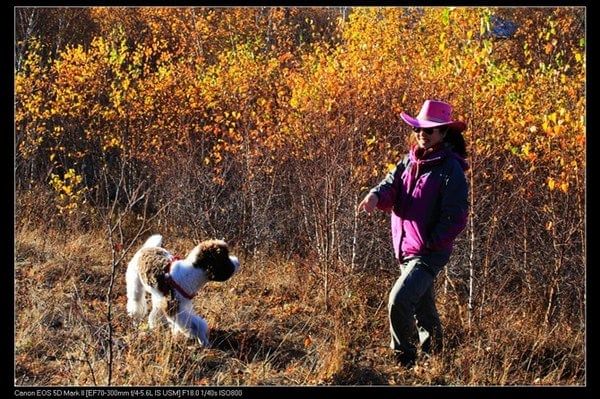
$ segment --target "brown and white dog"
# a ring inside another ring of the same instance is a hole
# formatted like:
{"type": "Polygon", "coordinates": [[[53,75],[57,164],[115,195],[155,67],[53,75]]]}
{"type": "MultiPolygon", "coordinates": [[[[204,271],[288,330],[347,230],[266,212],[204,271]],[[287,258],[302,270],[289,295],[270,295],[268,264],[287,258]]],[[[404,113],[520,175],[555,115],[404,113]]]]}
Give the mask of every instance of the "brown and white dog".
{"type": "Polygon", "coordinates": [[[127,292],[127,312],[131,317],[140,318],[144,317],[147,311],[145,293],[150,292],[152,300],[152,309],[148,318],[149,327],[154,328],[158,321],[168,320],[174,333],[183,332],[186,336],[196,338],[203,346],[209,346],[208,325],[205,320],[194,312],[191,300],[204,284],[210,281],[227,281],[240,267],[238,257],[230,256],[227,244],[221,240],[211,240],[203,241],[190,252],[185,259],[179,259],[162,247],[162,236],[157,234],[150,237],[136,253],[129,263],[126,274],[127,292]]]}

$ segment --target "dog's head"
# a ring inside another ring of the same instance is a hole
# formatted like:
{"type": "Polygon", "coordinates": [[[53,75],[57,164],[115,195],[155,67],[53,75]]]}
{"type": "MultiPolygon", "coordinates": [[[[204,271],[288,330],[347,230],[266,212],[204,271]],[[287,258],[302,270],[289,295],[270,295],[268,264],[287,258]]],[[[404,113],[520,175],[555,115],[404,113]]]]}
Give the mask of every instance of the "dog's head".
{"type": "Polygon", "coordinates": [[[229,249],[227,244],[222,240],[208,240],[202,242],[192,250],[188,257],[195,268],[204,270],[205,274],[210,281],[225,281],[238,271],[240,264],[237,257],[229,255],[229,249]]]}

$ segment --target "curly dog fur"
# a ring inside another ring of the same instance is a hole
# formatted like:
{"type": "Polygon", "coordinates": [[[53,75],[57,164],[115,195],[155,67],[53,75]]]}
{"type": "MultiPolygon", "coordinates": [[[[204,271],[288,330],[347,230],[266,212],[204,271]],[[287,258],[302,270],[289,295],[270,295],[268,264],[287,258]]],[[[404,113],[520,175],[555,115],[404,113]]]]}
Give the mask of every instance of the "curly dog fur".
{"type": "Polygon", "coordinates": [[[141,318],[147,313],[145,296],[147,292],[151,294],[152,306],[148,321],[150,328],[154,328],[159,320],[169,322],[174,333],[182,332],[189,337],[195,337],[203,346],[209,346],[208,326],[205,320],[193,311],[191,300],[204,284],[210,281],[226,281],[239,270],[239,260],[234,256],[230,256],[227,244],[221,240],[211,240],[203,241],[192,250],[185,259],[179,259],[162,247],[162,235],[152,235],[136,253],[128,264],[126,276],[127,288],[127,310],[130,317],[141,318]]]}

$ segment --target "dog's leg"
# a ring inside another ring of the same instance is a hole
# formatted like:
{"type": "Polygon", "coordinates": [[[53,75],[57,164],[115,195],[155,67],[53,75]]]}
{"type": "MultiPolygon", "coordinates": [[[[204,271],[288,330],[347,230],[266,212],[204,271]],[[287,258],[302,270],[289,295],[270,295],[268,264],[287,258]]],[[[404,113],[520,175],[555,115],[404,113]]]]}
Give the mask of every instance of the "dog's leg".
{"type": "Polygon", "coordinates": [[[191,326],[193,334],[196,337],[200,344],[206,347],[210,347],[209,334],[209,330],[207,322],[200,316],[194,315],[192,318],[191,326]]]}
{"type": "Polygon", "coordinates": [[[184,332],[189,337],[196,338],[200,344],[206,347],[209,347],[208,331],[208,325],[204,319],[188,309],[186,309],[179,312],[172,321],[173,334],[180,331],[184,332]]]}
{"type": "Polygon", "coordinates": [[[166,321],[164,311],[165,303],[164,305],[165,298],[161,296],[157,295],[153,293],[151,296],[152,300],[152,309],[149,316],[148,321],[149,329],[154,329],[158,321],[161,325],[166,321]]]}
{"type": "Polygon", "coordinates": [[[145,315],[147,310],[145,298],[145,291],[137,270],[137,259],[134,259],[129,263],[126,274],[127,298],[127,311],[130,317],[141,318],[145,315]]]}
{"type": "Polygon", "coordinates": [[[172,334],[174,335],[174,336],[179,334],[180,333],[184,333],[185,335],[185,331],[182,328],[178,323],[176,319],[167,316],[167,319],[171,327],[172,334]]]}

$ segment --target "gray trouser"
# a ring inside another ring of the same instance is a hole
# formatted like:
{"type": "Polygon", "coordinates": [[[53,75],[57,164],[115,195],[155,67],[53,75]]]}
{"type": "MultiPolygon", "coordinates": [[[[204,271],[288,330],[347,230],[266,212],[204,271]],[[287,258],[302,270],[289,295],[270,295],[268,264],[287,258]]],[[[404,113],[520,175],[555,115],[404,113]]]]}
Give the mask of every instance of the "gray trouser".
{"type": "Polygon", "coordinates": [[[435,276],[442,266],[429,267],[422,258],[414,257],[404,261],[401,266],[401,275],[395,283],[390,293],[388,305],[391,339],[390,347],[394,350],[400,352],[409,357],[416,357],[419,340],[418,328],[426,330],[429,336],[422,344],[422,351],[427,351],[440,349],[443,331],[435,304],[434,283],[435,276]]]}

